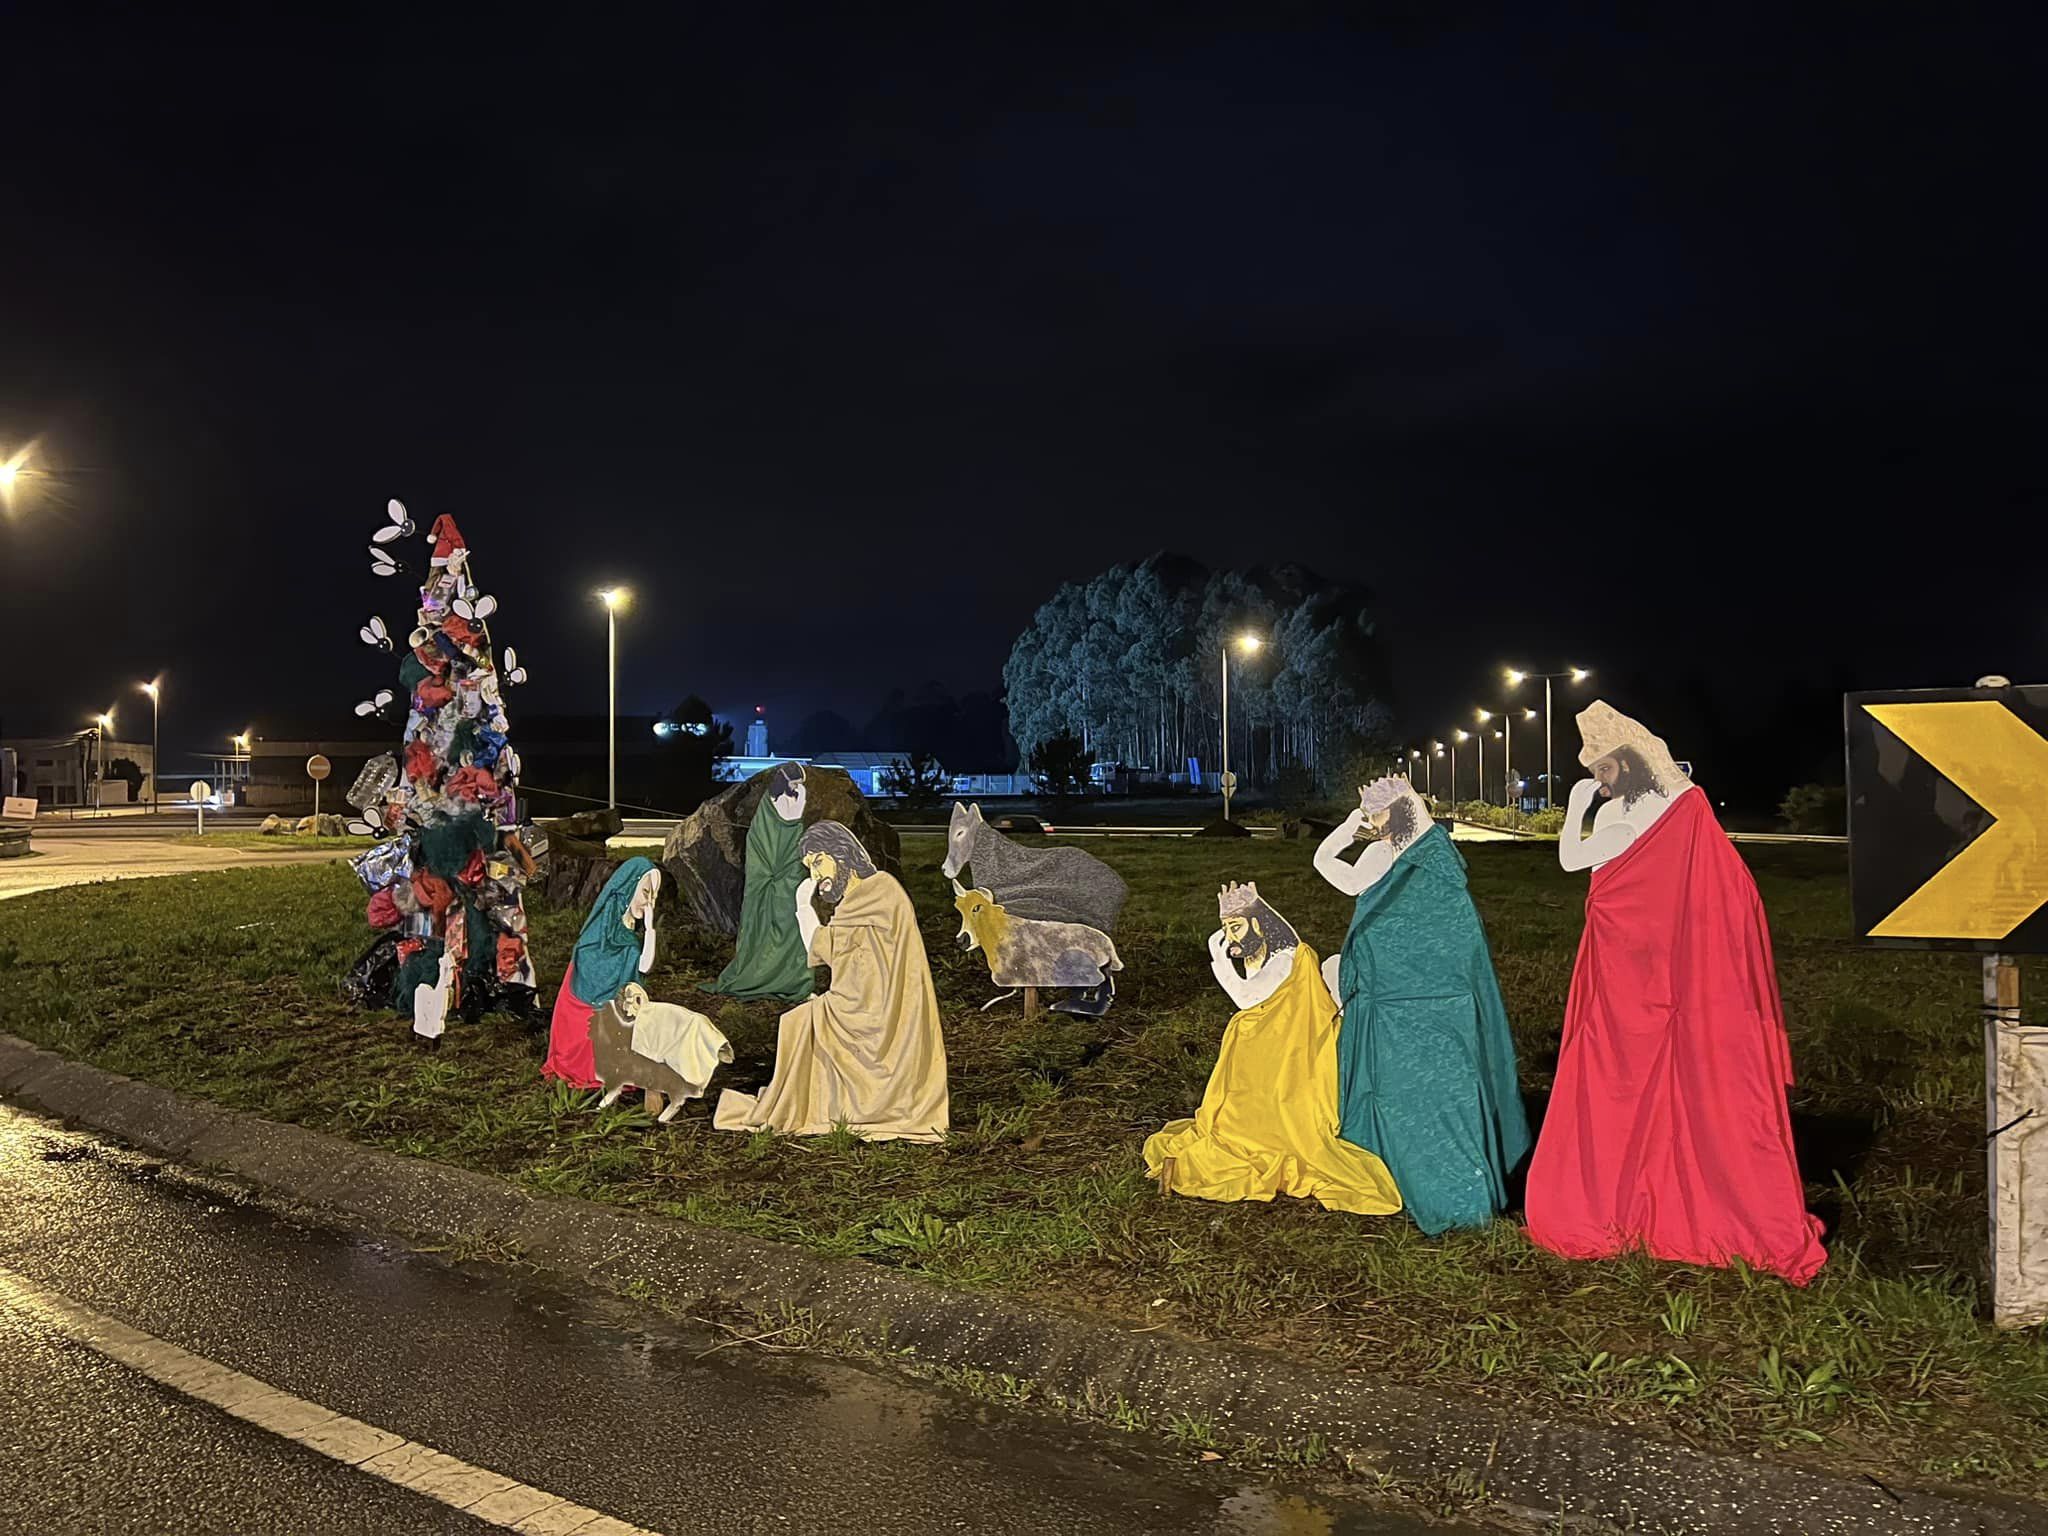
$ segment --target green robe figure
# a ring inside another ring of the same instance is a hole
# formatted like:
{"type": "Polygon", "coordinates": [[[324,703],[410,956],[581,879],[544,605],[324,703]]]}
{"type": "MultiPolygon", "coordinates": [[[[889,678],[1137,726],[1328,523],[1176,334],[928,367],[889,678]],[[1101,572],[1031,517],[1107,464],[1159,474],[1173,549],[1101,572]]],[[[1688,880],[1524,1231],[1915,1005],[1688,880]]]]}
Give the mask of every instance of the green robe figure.
{"type": "Polygon", "coordinates": [[[1416,1223],[1426,1233],[1487,1224],[1506,1203],[1506,1178],[1531,1146],[1510,1030],[1482,924],[1469,893],[1464,859],[1406,781],[1396,776],[1363,788],[1360,808],[1317,849],[1316,867],[1333,885],[1358,899],[1340,957],[1326,963],[1326,979],[1343,1012],[1338,1042],[1340,1135],[1376,1154],[1387,1164],[1416,1223]],[[1385,833],[1353,863],[1340,858],[1368,818],[1385,833]]]}
{"type": "Polygon", "coordinates": [[[784,763],[773,770],[763,800],[757,807],[746,837],[743,904],[734,957],[709,990],[739,998],[801,1002],[813,994],[813,974],[797,921],[794,893],[805,875],[799,856],[807,794],[802,766],[784,763]]]}

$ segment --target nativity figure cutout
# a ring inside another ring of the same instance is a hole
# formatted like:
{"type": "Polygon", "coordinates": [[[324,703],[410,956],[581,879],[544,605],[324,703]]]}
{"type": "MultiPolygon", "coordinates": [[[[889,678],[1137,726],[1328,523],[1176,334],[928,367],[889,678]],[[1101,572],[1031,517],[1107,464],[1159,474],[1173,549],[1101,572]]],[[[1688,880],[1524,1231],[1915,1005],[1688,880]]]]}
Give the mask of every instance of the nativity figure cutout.
{"type": "Polygon", "coordinates": [[[1193,1117],[1171,1122],[1144,1143],[1144,1163],[1162,1191],[1218,1201],[1269,1201],[1279,1194],[1314,1199],[1326,1208],[1370,1215],[1398,1213],[1403,1204],[1394,1177],[1379,1156],[1340,1138],[1337,1111],[1338,1013],[1314,954],[1288,922],[1249,883],[1225,885],[1218,896],[1220,927],[1207,941],[1212,974],[1239,1009],[1226,1028],[1200,1106],[1193,1117]]]}
{"type": "Polygon", "coordinates": [[[1530,1168],[1525,1206],[1530,1240],[1567,1258],[1602,1258],[1639,1250],[1659,1259],[1717,1267],[1742,1263],[1804,1286],[1825,1262],[1820,1223],[1806,1210],[1787,1102],[1792,1063],[1765,912],[1754,879],[1701,791],[1676,764],[1661,738],[1601,700],[1580,713],[1581,763],[1593,775],[1571,789],[1557,857],[1567,871],[1591,870],[1584,929],[1572,976],[1553,1091],[1530,1168]],[[1601,801],[1588,836],[1586,812],[1601,801]]]}
{"type": "Polygon", "coordinates": [[[727,1088],[720,1096],[713,1121],[720,1130],[820,1136],[843,1126],[862,1139],[941,1142],[949,1129],[947,1066],[935,989],[915,910],[898,880],[878,867],[850,828],[826,819],[803,830],[798,854],[805,876],[793,894],[794,914],[810,964],[830,968],[826,988],[781,1015],[772,1080],[756,1095],[727,1088]]]}

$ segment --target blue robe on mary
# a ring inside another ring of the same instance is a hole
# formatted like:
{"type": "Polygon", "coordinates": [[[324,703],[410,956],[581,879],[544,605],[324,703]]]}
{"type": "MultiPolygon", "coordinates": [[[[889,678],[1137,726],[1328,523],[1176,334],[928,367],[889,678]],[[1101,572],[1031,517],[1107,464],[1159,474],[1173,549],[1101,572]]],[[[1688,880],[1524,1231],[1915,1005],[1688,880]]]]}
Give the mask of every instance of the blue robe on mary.
{"type": "Polygon", "coordinates": [[[1487,1223],[1505,1204],[1505,1178],[1531,1146],[1510,1031],[1484,931],[1468,890],[1465,861],[1440,824],[1400,851],[1383,877],[1359,895],[1340,960],[1339,1109],[1342,1138],[1377,1154],[1388,1166],[1416,1223],[1427,1233],[1487,1223]]]}

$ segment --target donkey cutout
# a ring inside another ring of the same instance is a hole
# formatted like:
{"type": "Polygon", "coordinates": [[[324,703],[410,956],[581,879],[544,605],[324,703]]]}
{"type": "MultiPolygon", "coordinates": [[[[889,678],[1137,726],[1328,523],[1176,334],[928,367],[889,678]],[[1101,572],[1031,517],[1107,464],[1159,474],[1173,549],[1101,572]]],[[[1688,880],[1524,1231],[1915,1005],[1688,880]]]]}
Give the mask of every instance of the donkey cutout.
{"type": "Polygon", "coordinates": [[[1073,847],[1032,847],[1014,843],[984,822],[979,806],[955,802],[950,818],[946,856],[940,873],[955,881],[970,865],[976,886],[989,892],[1014,919],[1083,925],[1106,935],[1114,932],[1128,889],[1113,869],[1087,852],[1073,847]]]}

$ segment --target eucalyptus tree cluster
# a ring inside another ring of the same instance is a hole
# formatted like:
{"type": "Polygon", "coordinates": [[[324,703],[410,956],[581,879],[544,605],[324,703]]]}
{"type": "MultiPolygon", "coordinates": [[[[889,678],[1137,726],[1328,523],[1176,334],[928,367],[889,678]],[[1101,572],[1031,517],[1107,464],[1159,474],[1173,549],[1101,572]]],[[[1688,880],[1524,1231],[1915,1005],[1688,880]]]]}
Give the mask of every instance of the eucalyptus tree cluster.
{"type": "Polygon", "coordinates": [[[1180,770],[1195,756],[1212,772],[1220,757],[1223,649],[1230,646],[1231,766],[1254,783],[1271,782],[1289,767],[1304,770],[1325,786],[1351,769],[1358,758],[1385,749],[1390,726],[1381,649],[1363,590],[1322,581],[1296,565],[1217,572],[1168,554],[1113,568],[1084,583],[1064,583],[1015,642],[1004,670],[1011,731],[1023,753],[1063,731],[1079,737],[1098,759],[1162,772],[1180,770]],[[1248,636],[1258,640],[1255,650],[1237,644],[1248,636]]]}

